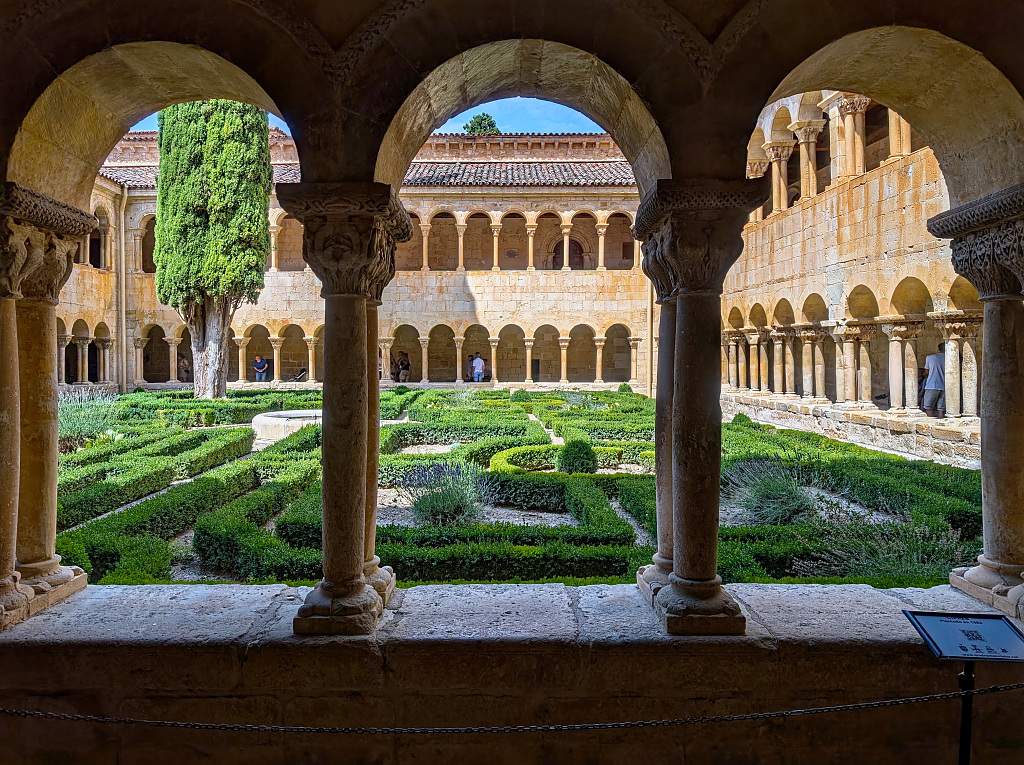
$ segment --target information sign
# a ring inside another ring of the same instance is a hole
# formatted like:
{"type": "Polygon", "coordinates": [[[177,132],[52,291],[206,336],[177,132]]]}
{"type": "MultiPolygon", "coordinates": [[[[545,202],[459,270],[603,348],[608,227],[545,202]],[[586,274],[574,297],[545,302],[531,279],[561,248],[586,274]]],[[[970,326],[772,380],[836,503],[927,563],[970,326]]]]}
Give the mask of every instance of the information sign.
{"type": "Polygon", "coordinates": [[[964,661],[1009,661],[1024,662],[1024,634],[1005,615],[990,613],[968,613],[934,612],[903,610],[904,613],[938,659],[964,661]]]}

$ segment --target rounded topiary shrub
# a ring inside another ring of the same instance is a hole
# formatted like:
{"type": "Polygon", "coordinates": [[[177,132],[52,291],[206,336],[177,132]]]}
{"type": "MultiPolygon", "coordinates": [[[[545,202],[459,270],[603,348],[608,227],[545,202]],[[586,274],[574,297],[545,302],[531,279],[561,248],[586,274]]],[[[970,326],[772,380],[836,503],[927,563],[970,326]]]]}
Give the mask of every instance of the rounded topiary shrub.
{"type": "Polygon", "coordinates": [[[516,402],[530,402],[530,394],[526,390],[522,389],[518,389],[511,394],[510,400],[516,402]]]}
{"type": "Polygon", "coordinates": [[[634,393],[631,387],[628,382],[623,382],[618,386],[617,391],[619,393],[634,393]]]}
{"type": "Polygon", "coordinates": [[[598,466],[597,457],[590,443],[579,439],[572,439],[567,441],[557,455],[556,468],[559,472],[568,473],[595,473],[598,466]]]}

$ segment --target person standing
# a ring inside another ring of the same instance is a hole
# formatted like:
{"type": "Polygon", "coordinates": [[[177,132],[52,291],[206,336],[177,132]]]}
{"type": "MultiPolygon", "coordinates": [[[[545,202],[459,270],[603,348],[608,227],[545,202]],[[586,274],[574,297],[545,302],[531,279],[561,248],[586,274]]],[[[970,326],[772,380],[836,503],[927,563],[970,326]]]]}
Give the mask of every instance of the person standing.
{"type": "Polygon", "coordinates": [[[267,375],[269,368],[268,361],[260,355],[258,353],[255,357],[253,364],[253,369],[255,373],[255,378],[257,382],[265,382],[267,379],[267,375]]]}
{"type": "Polygon", "coordinates": [[[481,383],[484,375],[485,363],[479,353],[475,354],[472,363],[473,377],[474,383],[481,383]]]}
{"type": "Polygon", "coordinates": [[[403,351],[399,354],[398,369],[398,378],[400,383],[404,383],[409,380],[411,365],[410,359],[407,353],[403,351]]]}
{"type": "Polygon", "coordinates": [[[925,360],[926,377],[924,387],[924,395],[922,401],[922,408],[929,417],[943,417],[945,412],[945,364],[944,343],[939,343],[938,352],[927,356],[925,360]]]}

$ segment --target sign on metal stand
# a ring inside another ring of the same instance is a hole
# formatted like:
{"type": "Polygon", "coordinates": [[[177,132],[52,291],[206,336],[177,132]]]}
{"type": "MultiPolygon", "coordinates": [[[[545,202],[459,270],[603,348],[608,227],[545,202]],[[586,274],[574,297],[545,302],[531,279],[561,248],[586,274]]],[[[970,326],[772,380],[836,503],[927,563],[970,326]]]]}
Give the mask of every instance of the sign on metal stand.
{"type": "MultiPolygon", "coordinates": [[[[974,691],[975,662],[984,661],[1024,662],[1024,634],[1004,615],[992,613],[963,613],[915,611],[903,609],[903,612],[936,657],[942,660],[963,662],[962,670],[958,676],[958,688],[962,691],[974,691]]],[[[969,765],[971,760],[973,695],[965,694],[961,699],[961,710],[958,765],[969,765]]]]}

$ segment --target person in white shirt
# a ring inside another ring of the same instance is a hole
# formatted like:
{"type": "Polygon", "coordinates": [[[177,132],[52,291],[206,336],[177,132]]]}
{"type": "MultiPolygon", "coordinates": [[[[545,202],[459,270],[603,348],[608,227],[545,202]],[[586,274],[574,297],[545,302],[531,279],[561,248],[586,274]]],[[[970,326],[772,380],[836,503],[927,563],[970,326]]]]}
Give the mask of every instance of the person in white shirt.
{"type": "Polygon", "coordinates": [[[938,348],[938,353],[928,355],[925,360],[926,377],[924,387],[924,394],[921,407],[929,417],[939,417],[944,416],[945,404],[944,396],[945,384],[945,366],[944,343],[939,343],[938,348]]]}
{"type": "Polygon", "coordinates": [[[484,374],[485,363],[479,354],[475,354],[472,362],[473,378],[474,382],[478,383],[482,382],[484,374]]]}

